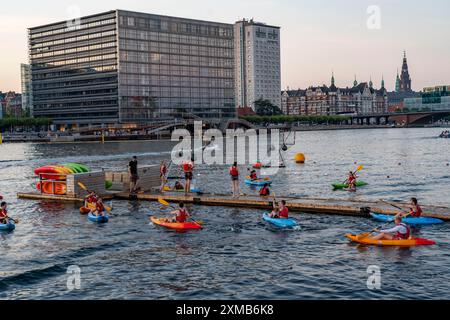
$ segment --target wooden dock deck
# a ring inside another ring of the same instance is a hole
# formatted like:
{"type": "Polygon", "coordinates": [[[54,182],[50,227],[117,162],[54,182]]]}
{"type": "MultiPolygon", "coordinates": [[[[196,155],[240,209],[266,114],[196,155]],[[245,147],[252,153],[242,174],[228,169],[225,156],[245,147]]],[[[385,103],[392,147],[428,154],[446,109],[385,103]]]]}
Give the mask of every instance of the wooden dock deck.
{"type": "MultiPolygon", "coordinates": [[[[182,202],[200,205],[237,207],[248,208],[255,208],[269,210],[272,208],[273,197],[264,197],[249,195],[243,195],[238,198],[234,198],[229,195],[219,194],[205,194],[199,195],[191,193],[186,196],[177,192],[153,193],[144,193],[132,194],[125,192],[112,192],[102,198],[106,199],[129,200],[156,201],[161,197],[170,202],[182,202]]],[[[328,199],[307,197],[303,198],[286,197],[280,196],[276,200],[286,199],[287,205],[291,212],[299,212],[319,214],[329,214],[368,217],[371,210],[380,213],[393,215],[399,212],[398,210],[382,202],[351,200],[328,199]]],[[[73,197],[48,195],[37,193],[17,193],[18,198],[37,200],[48,200],[63,201],[82,202],[84,199],[73,197]]],[[[423,216],[433,217],[448,221],[450,221],[450,207],[422,205],[423,216]]],[[[403,203],[396,203],[397,206],[407,208],[407,204],[403,203]]]]}

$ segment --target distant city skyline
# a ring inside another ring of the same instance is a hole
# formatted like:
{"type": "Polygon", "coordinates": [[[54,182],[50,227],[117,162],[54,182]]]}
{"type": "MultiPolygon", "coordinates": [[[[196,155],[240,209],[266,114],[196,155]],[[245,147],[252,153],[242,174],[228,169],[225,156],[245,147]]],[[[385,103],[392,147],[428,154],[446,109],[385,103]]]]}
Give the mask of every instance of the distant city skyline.
{"type": "Polygon", "coordinates": [[[20,74],[20,63],[28,63],[27,50],[27,28],[69,19],[78,10],[82,16],[114,9],[121,9],[227,23],[232,23],[243,18],[250,18],[281,27],[281,71],[282,89],[289,87],[294,89],[323,84],[329,85],[333,70],[337,87],[350,87],[353,83],[355,75],[358,82],[369,82],[370,78],[376,88],[380,87],[382,75],[388,91],[394,91],[397,69],[401,70],[403,51],[407,53],[413,91],[418,91],[425,87],[450,83],[450,43],[444,40],[450,37],[450,22],[447,16],[450,9],[450,1],[436,0],[431,3],[415,0],[378,0],[376,4],[380,11],[380,29],[372,29],[367,26],[368,21],[377,16],[377,12],[371,11],[372,1],[360,0],[327,1],[261,0],[231,0],[224,2],[203,0],[179,2],[175,0],[156,0],[151,3],[137,0],[127,1],[59,1],[41,0],[38,5],[32,1],[19,0],[5,3],[0,7],[0,35],[2,42],[0,53],[0,91],[21,91],[20,74]]]}

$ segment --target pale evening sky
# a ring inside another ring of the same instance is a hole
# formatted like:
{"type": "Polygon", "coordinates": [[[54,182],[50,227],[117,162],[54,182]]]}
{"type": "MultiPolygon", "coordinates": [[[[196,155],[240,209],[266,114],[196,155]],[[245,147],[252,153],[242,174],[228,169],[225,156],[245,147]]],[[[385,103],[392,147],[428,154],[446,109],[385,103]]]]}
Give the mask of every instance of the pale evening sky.
{"type": "Polygon", "coordinates": [[[20,92],[20,63],[27,62],[27,28],[68,19],[71,6],[77,6],[83,16],[115,9],[120,9],[230,23],[243,18],[250,18],[281,27],[282,88],[304,88],[311,85],[329,84],[331,71],[334,70],[337,86],[351,86],[356,73],[357,81],[368,81],[371,76],[375,87],[379,87],[383,73],[388,90],[393,90],[397,67],[401,67],[403,49],[407,54],[413,89],[418,91],[427,86],[450,84],[450,20],[448,16],[450,9],[450,1],[446,0],[309,0],[230,0],[223,1],[209,0],[70,0],[2,1],[0,8],[0,91],[14,90],[20,92]],[[376,5],[381,9],[380,29],[369,29],[366,23],[370,15],[366,11],[370,5],[376,5]]]}

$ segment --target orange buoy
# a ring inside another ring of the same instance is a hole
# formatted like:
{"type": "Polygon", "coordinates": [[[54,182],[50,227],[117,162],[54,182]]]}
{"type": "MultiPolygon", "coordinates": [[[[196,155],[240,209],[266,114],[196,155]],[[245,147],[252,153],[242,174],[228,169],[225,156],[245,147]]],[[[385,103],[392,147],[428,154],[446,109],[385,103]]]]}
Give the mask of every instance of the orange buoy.
{"type": "Polygon", "coordinates": [[[304,163],[306,159],[304,154],[302,153],[297,153],[294,157],[295,162],[298,163],[304,163]]]}
{"type": "Polygon", "coordinates": [[[263,165],[259,162],[255,163],[253,166],[253,168],[258,169],[260,169],[262,166],[263,165]]]}

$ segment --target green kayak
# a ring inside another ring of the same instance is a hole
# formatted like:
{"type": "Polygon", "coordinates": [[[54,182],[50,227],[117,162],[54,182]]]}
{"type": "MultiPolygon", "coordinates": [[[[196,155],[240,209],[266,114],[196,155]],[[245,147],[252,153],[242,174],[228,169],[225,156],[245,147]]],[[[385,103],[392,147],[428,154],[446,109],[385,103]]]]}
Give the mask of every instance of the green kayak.
{"type": "MultiPolygon", "coordinates": [[[[344,183],[334,183],[332,185],[334,189],[341,189],[348,188],[348,184],[344,183]]],[[[359,187],[367,185],[368,183],[365,182],[360,180],[357,180],[355,185],[357,186],[355,187],[359,187]]]]}

